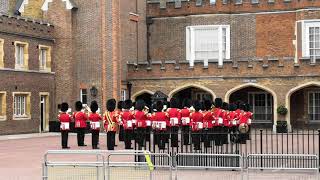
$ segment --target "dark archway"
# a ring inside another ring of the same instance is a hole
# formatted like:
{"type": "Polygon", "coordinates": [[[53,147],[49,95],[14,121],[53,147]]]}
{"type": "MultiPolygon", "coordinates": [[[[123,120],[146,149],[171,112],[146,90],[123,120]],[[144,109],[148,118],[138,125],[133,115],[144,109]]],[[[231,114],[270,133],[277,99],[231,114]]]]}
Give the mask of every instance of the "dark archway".
{"type": "Polygon", "coordinates": [[[148,107],[151,107],[152,101],[152,97],[151,99],[152,95],[153,94],[146,93],[142,93],[144,94],[141,94],[135,98],[135,101],[140,100],[144,100],[144,101],[148,107]]]}
{"type": "Polygon", "coordinates": [[[177,92],[173,95],[173,98],[177,98],[175,99],[179,100],[180,105],[182,105],[183,98],[184,99],[191,99],[192,101],[199,100],[201,101],[204,100],[208,99],[213,100],[213,97],[211,93],[201,89],[200,88],[190,87],[177,92]]]}

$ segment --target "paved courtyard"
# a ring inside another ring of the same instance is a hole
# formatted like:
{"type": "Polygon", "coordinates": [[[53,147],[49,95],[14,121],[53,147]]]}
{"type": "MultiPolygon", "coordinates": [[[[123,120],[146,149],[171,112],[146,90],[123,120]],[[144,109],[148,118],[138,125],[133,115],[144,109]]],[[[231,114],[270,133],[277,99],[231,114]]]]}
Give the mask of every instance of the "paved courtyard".
{"type": "MultiPolygon", "coordinates": [[[[36,180],[41,179],[43,156],[47,150],[56,150],[60,149],[60,135],[56,133],[46,133],[44,134],[12,135],[13,136],[0,136],[0,180],[36,180]]],[[[222,179],[225,180],[232,180],[241,179],[241,173],[236,171],[214,171],[204,170],[198,171],[182,170],[184,171],[172,172],[178,174],[178,179],[198,180],[200,176],[202,180],[222,179]]],[[[306,180],[317,179],[314,173],[309,173],[289,172],[284,173],[276,171],[263,172],[260,171],[256,172],[250,172],[249,175],[250,179],[256,179],[261,180],[265,179],[292,180],[306,180]]],[[[72,150],[87,150],[91,149],[91,136],[87,134],[85,141],[88,146],[79,148],[76,144],[76,138],[75,134],[69,135],[69,144],[72,150]]],[[[130,178],[131,175],[138,172],[137,170],[127,169],[121,169],[117,171],[114,171],[116,177],[111,179],[147,179],[142,177],[138,178],[130,178]]],[[[168,179],[168,172],[156,171],[153,173],[156,174],[155,179],[168,179]]],[[[106,139],[104,135],[100,135],[100,145],[101,149],[106,149],[106,139]]],[[[83,157],[69,156],[68,159],[84,161],[88,160],[93,157],[83,157]]],[[[117,142],[118,146],[117,149],[123,149],[123,143],[117,142]]],[[[145,170],[140,173],[146,173],[149,171],[145,170]]],[[[244,173],[244,179],[246,179],[246,173],[244,173]]],[[[91,178],[85,178],[86,180],[91,178]]]]}

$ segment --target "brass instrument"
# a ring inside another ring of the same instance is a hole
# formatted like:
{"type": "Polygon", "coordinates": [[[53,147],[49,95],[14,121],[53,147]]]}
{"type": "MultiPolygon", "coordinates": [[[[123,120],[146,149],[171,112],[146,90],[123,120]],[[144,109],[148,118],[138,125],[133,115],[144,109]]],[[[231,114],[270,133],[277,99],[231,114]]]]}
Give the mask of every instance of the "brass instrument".
{"type": "Polygon", "coordinates": [[[249,126],[247,124],[243,123],[242,122],[239,126],[239,132],[243,134],[248,133],[249,129],[249,126]]]}

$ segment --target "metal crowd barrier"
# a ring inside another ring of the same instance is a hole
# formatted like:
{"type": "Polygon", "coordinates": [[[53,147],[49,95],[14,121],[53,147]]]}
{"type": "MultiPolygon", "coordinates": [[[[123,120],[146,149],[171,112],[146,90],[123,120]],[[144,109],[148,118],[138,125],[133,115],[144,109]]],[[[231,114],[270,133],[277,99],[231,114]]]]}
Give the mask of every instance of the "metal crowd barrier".
{"type": "MultiPolygon", "coordinates": [[[[247,174],[246,172],[247,179],[250,179],[249,172],[251,170],[264,170],[272,170],[272,173],[275,174],[279,172],[284,170],[288,171],[295,170],[296,172],[305,171],[303,172],[308,171],[315,172],[315,174],[311,176],[316,176],[316,179],[320,178],[319,177],[319,158],[317,155],[303,154],[249,154],[247,157],[246,161],[247,169],[247,174]]],[[[304,179],[306,179],[306,174],[304,174],[304,179]]],[[[261,173],[258,175],[261,176],[261,173]]]]}

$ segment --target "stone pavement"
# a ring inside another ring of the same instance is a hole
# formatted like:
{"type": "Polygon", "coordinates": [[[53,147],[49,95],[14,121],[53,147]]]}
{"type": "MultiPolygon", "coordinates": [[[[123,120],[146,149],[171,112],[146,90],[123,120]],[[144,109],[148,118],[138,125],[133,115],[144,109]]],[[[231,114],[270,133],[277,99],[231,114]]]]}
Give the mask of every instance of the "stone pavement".
{"type": "MultiPolygon", "coordinates": [[[[41,180],[43,156],[47,150],[56,150],[60,149],[60,133],[44,133],[42,134],[28,134],[18,135],[0,136],[0,180],[41,180]]],[[[185,170],[178,170],[178,180],[199,180],[199,176],[203,180],[212,180],[216,179],[229,180],[234,180],[241,179],[241,173],[233,171],[221,171],[201,170],[197,171],[185,170]]],[[[286,172],[284,173],[276,171],[266,172],[259,172],[250,172],[249,175],[250,179],[261,180],[269,180],[273,179],[282,180],[309,180],[318,179],[312,174],[301,173],[293,172],[295,173],[286,172]]],[[[76,144],[76,137],[74,133],[69,136],[69,145],[72,150],[87,150],[91,149],[91,135],[86,135],[85,141],[88,146],[86,147],[78,147],[76,144]]],[[[106,149],[106,138],[105,134],[100,134],[100,149],[106,149]]],[[[118,145],[117,149],[123,149],[123,143],[116,142],[118,145]]],[[[85,159],[83,156],[79,160],[85,159]]],[[[122,172],[126,173],[124,168],[122,172]]],[[[158,178],[162,180],[166,178],[158,178]]],[[[75,156],[74,159],[78,159],[75,156]]],[[[127,179],[132,179],[128,177],[127,179]]]]}

